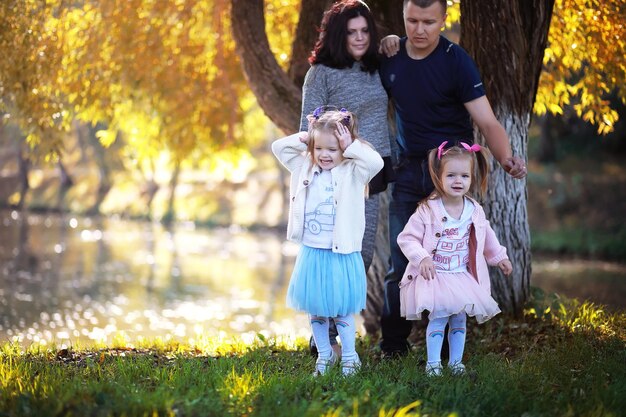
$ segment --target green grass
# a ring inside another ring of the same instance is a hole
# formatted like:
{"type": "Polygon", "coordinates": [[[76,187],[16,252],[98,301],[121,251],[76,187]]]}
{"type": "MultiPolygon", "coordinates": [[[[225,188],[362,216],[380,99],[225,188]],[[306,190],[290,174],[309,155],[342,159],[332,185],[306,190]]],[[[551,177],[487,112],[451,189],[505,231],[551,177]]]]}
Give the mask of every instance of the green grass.
{"type": "Polygon", "coordinates": [[[427,378],[423,372],[425,351],[419,330],[415,350],[407,357],[390,360],[380,359],[374,343],[368,339],[360,339],[358,347],[363,363],[362,371],[352,378],[343,378],[337,368],[323,377],[313,378],[314,359],[308,354],[304,339],[294,345],[260,337],[255,344],[207,342],[197,346],[143,342],[141,346],[120,346],[50,350],[35,346],[25,349],[7,343],[0,348],[0,416],[386,416],[623,416],[626,408],[626,313],[606,313],[594,304],[564,301],[537,291],[524,319],[496,318],[483,325],[470,324],[465,359],[469,372],[461,378],[446,373],[440,378],[427,378]]]}

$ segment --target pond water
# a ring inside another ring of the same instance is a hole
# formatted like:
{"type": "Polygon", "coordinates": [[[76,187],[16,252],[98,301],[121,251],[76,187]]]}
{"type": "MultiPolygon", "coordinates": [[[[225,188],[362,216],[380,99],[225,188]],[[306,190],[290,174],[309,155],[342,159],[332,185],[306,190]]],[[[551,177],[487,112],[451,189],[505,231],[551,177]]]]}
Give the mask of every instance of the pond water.
{"type": "Polygon", "coordinates": [[[159,224],[106,218],[83,218],[70,216],[28,215],[14,212],[2,212],[0,231],[0,341],[12,340],[24,344],[37,343],[60,344],[100,342],[107,343],[123,334],[128,340],[157,337],[189,341],[203,337],[231,338],[235,336],[251,339],[257,335],[308,336],[308,320],[304,314],[296,314],[284,305],[285,293],[297,247],[286,242],[276,233],[249,233],[234,229],[196,229],[191,225],[179,225],[169,230],[159,224]]]}
{"type": "Polygon", "coordinates": [[[611,311],[626,310],[626,264],[600,261],[542,256],[536,256],[533,262],[531,285],[539,287],[549,293],[556,293],[581,300],[587,300],[604,305],[611,311]]]}
{"type": "MultiPolygon", "coordinates": [[[[237,337],[249,342],[260,334],[290,338],[309,336],[307,316],[287,308],[284,301],[288,282],[298,246],[284,241],[282,232],[249,232],[237,229],[197,229],[191,224],[180,224],[173,228],[166,228],[159,224],[108,218],[91,218],[66,215],[28,215],[14,211],[0,211],[0,342],[13,341],[26,346],[35,343],[55,345],[110,343],[120,336],[130,342],[155,337],[193,342],[211,338],[231,339],[237,337]]],[[[533,284],[569,296],[582,297],[623,309],[626,302],[626,265],[541,259],[534,262],[533,284]]]]}

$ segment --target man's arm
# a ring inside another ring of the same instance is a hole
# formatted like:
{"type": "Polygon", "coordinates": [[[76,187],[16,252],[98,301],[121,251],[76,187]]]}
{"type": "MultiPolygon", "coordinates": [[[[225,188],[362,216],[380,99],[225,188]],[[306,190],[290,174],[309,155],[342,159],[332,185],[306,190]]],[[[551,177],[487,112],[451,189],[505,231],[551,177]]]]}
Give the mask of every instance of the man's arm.
{"type": "Polygon", "coordinates": [[[472,119],[477,125],[485,139],[489,149],[501,166],[508,174],[517,179],[524,178],[527,172],[525,161],[519,157],[513,156],[508,137],[505,130],[495,116],[488,100],[486,96],[482,96],[464,104],[472,119]]]}

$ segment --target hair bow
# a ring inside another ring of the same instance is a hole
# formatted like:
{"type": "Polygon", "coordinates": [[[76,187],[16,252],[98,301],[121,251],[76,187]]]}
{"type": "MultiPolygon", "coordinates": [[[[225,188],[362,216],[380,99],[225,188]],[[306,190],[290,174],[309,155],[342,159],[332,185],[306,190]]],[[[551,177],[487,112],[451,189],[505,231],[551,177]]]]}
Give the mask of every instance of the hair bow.
{"type": "Polygon", "coordinates": [[[341,113],[345,113],[346,114],[343,119],[343,122],[346,127],[349,127],[350,121],[350,115],[347,109],[345,108],[341,108],[340,111],[341,113]]]}
{"type": "Polygon", "coordinates": [[[318,107],[314,110],[312,114],[312,118],[307,117],[310,123],[319,119],[325,112],[330,111],[338,111],[342,113],[346,113],[343,119],[343,123],[348,127],[350,122],[351,117],[347,109],[342,107],[341,110],[335,106],[331,105],[324,105],[318,107]]]}
{"type": "Polygon", "coordinates": [[[317,120],[325,110],[324,109],[325,106],[320,106],[315,109],[312,114],[314,119],[317,120]]]}
{"type": "Polygon", "coordinates": [[[478,152],[481,150],[481,146],[479,144],[475,144],[471,145],[471,146],[464,142],[460,142],[460,143],[463,147],[463,148],[469,152],[478,152]]]}
{"type": "Polygon", "coordinates": [[[442,157],[445,145],[449,142],[447,141],[443,141],[439,147],[438,146],[437,157],[440,161],[442,157]]]}

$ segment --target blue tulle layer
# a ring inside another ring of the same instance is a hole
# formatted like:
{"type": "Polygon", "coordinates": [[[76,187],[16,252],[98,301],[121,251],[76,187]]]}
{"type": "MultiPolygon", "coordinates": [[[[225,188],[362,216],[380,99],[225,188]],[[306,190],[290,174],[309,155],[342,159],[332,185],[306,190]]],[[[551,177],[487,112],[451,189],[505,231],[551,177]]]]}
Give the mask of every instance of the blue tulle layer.
{"type": "Polygon", "coordinates": [[[334,317],[357,313],[365,308],[366,300],[366,278],[364,266],[360,252],[354,252],[350,254],[342,254],[334,253],[329,249],[320,249],[308,247],[303,245],[297,257],[287,293],[287,306],[313,315],[325,317],[334,317]]]}

